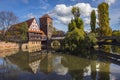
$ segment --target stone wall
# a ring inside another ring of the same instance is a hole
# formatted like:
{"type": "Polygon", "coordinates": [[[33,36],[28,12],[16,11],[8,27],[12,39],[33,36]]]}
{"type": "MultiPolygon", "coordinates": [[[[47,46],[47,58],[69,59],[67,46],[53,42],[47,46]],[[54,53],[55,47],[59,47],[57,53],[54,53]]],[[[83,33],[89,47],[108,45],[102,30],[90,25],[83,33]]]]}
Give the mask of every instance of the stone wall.
{"type": "MultiPolygon", "coordinates": [[[[3,57],[11,55],[17,53],[19,50],[19,44],[10,42],[0,42],[0,57],[3,57]]],[[[27,43],[22,44],[22,51],[34,52],[42,50],[41,49],[41,41],[30,41],[27,43]]]]}
{"type": "Polygon", "coordinates": [[[3,57],[11,55],[17,53],[19,50],[19,45],[17,43],[7,42],[0,42],[0,57],[3,57]]]}
{"type": "Polygon", "coordinates": [[[22,45],[22,49],[23,51],[34,52],[42,50],[41,49],[41,41],[29,41],[29,42],[22,45]]]}

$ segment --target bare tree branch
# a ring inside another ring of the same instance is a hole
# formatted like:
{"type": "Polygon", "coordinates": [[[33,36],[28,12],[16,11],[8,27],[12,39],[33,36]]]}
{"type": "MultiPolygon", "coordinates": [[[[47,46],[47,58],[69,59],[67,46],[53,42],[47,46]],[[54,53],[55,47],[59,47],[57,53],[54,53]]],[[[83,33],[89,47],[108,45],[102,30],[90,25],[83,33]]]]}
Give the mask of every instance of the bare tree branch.
{"type": "Polygon", "coordinates": [[[5,11],[1,11],[0,14],[0,29],[6,30],[12,25],[18,22],[18,18],[13,12],[5,11]]]}

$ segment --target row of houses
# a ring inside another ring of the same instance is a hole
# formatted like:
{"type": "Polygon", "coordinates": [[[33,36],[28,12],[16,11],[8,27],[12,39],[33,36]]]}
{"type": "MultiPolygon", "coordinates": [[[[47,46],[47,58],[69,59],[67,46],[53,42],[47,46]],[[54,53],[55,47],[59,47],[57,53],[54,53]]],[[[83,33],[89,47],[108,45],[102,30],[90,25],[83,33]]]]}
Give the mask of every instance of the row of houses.
{"type": "MultiPolygon", "coordinates": [[[[31,51],[28,52],[32,52],[36,51],[41,50],[42,41],[46,41],[47,38],[50,39],[52,35],[53,29],[54,29],[52,20],[54,20],[47,14],[46,14],[44,15],[40,18],[39,19],[39,24],[38,24],[36,19],[34,18],[32,18],[23,22],[16,24],[12,25],[6,32],[6,39],[11,42],[20,42],[20,38],[18,37],[21,36],[16,34],[18,33],[19,35],[20,31],[19,28],[24,26],[22,25],[27,25],[28,28],[26,29],[28,29],[26,35],[27,33],[27,38],[25,42],[25,44],[23,44],[22,48],[27,48],[25,49],[29,48],[29,51],[31,47],[31,51]],[[11,34],[10,36],[7,36],[7,32],[8,33],[10,32],[15,34],[11,34]],[[16,31],[17,31],[17,33],[13,33],[16,31]]],[[[0,32],[1,35],[3,32],[0,32]]]]}

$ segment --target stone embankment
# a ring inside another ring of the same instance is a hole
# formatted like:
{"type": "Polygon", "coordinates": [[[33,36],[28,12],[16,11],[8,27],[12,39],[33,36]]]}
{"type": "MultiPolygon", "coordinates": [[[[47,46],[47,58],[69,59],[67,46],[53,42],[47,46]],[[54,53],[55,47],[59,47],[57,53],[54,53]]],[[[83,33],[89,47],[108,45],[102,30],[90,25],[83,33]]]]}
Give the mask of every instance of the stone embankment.
{"type": "MultiPolygon", "coordinates": [[[[19,50],[19,46],[21,46],[17,43],[7,42],[0,42],[0,57],[2,57],[9,56],[18,52],[19,50]]],[[[41,50],[41,42],[37,41],[39,42],[32,41],[30,41],[27,43],[22,44],[22,51],[28,51],[29,53],[39,51],[41,50]]]]}
{"type": "Polygon", "coordinates": [[[3,57],[11,55],[17,53],[19,50],[19,45],[15,43],[7,42],[0,42],[0,57],[3,57]]]}

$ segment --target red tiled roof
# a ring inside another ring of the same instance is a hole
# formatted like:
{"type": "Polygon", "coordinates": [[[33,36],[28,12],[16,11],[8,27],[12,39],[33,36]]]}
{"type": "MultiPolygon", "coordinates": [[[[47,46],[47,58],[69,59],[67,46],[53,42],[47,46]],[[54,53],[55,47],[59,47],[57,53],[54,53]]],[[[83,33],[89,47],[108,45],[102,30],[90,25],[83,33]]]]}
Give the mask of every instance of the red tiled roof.
{"type": "MultiPolygon", "coordinates": [[[[15,27],[18,26],[20,27],[22,24],[26,22],[28,26],[28,28],[29,28],[35,18],[31,18],[31,19],[25,21],[17,24],[12,25],[9,29],[10,30],[15,30],[15,27]]],[[[41,33],[43,35],[41,36],[46,36],[44,32],[41,30],[35,31],[37,30],[28,30],[28,32],[41,33]]]]}
{"type": "Polygon", "coordinates": [[[40,33],[41,33],[39,29],[39,31],[32,30],[28,30],[28,32],[40,33]]]}
{"type": "Polygon", "coordinates": [[[41,30],[40,31],[42,34],[42,36],[46,36],[44,32],[41,30]]]}
{"type": "Polygon", "coordinates": [[[30,19],[24,22],[28,23],[27,24],[29,28],[31,24],[35,18],[32,18],[30,19]]]}
{"type": "Polygon", "coordinates": [[[46,36],[44,32],[41,30],[37,31],[33,30],[28,30],[28,32],[40,33],[41,33],[42,36],[46,36]]]}
{"type": "Polygon", "coordinates": [[[4,30],[0,30],[0,32],[4,32],[4,30]]]}
{"type": "Polygon", "coordinates": [[[47,14],[46,14],[41,17],[42,18],[48,18],[53,19],[47,14]]]}
{"type": "Polygon", "coordinates": [[[32,18],[30,19],[25,21],[17,24],[12,25],[9,29],[10,30],[16,27],[17,26],[21,26],[22,24],[26,22],[27,26],[28,24],[28,29],[32,23],[32,21],[36,18],[32,18]]]}

